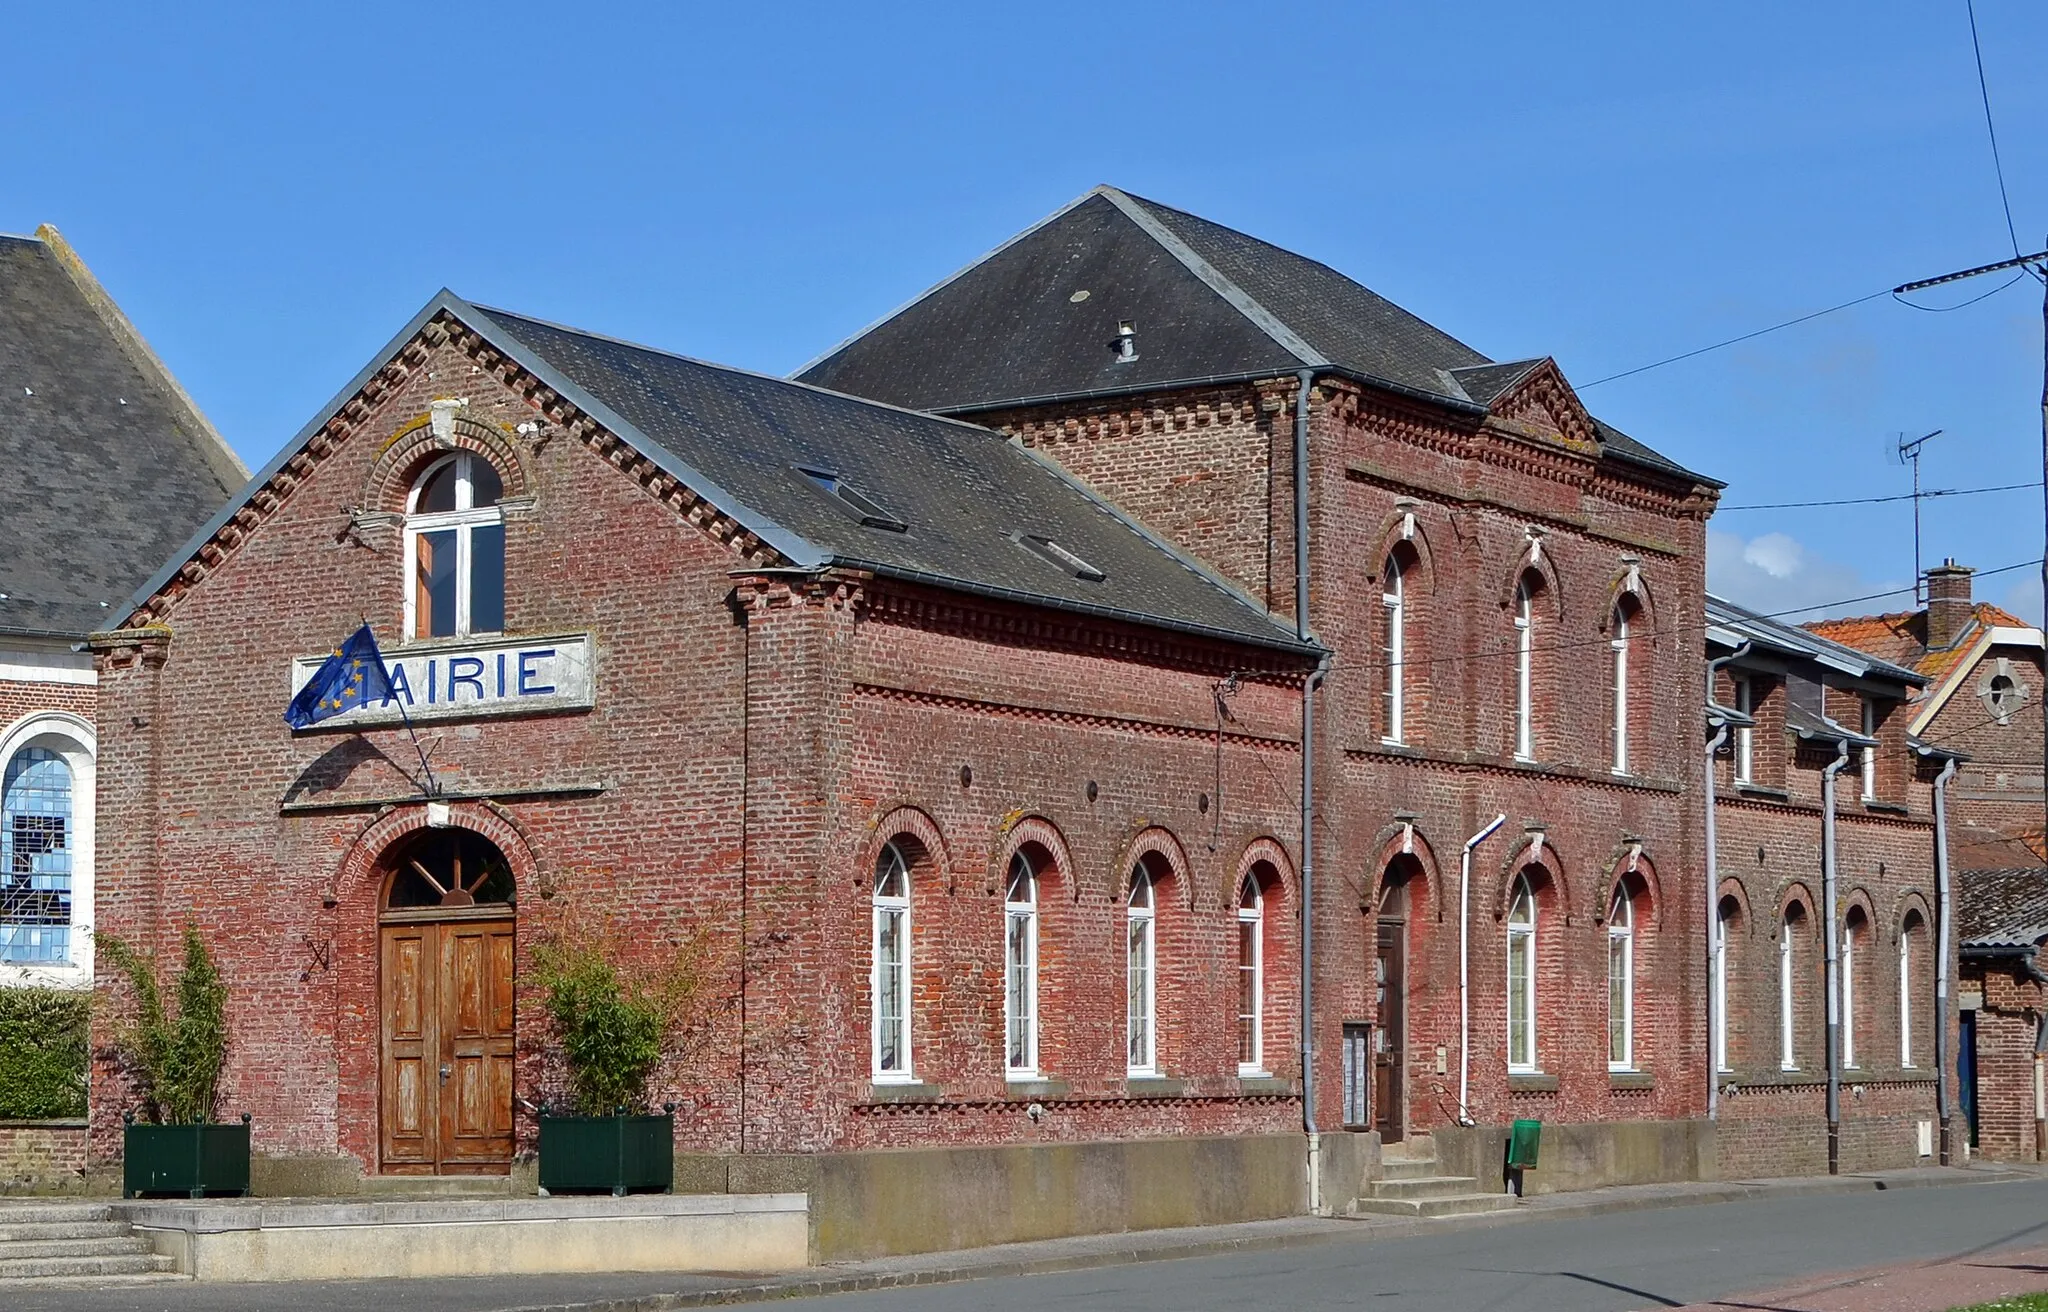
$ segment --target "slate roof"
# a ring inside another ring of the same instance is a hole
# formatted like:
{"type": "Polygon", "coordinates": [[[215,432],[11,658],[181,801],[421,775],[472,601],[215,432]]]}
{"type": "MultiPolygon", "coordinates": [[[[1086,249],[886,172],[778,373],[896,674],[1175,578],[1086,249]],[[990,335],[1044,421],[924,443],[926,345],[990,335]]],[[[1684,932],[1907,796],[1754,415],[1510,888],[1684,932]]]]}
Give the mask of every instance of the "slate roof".
{"type": "Polygon", "coordinates": [[[36,237],[0,236],[0,468],[6,474],[0,512],[0,632],[77,638],[121,619],[115,607],[246,478],[246,471],[55,232],[46,228],[36,237]]]}
{"type": "Polygon", "coordinates": [[[1953,886],[1960,946],[1964,951],[1991,954],[2028,950],[2048,934],[2048,867],[1965,870],[1956,875],[1953,886]]]}
{"type": "MultiPolygon", "coordinates": [[[[918,409],[956,413],[1091,394],[1121,393],[1217,380],[1275,376],[1310,367],[1476,415],[1540,361],[1500,364],[1326,265],[1177,209],[1102,185],[797,372],[802,380],[918,409]],[[1121,322],[1132,321],[1139,356],[1120,363],[1113,345],[1121,322]]],[[[1712,484],[1603,424],[1599,433],[1605,455],[1712,484]]]]}
{"type": "Polygon", "coordinates": [[[1757,648],[1785,658],[1809,662],[1844,676],[1897,682],[1914,689],[1926,684],[1925,676],[1810,631],[1751,610],[1709,592],[1705,597],[1709,642],[1731,650],[1747,639],[1757,648]]]}
{"type": "MultiPolygon", "coordinates": [[[[689,358],[470,303],[445,290],[259,475],[250,490],[267,480],[376,370],[435,316],[445,311],[463,322],[801,569],[845,567],[1031,604],[1311,655],[1321,652],[1259,606],[1116,511],[1049,460],[985,428],[689,358]],[[1012,534],[1048,538],[1102,574],[1097,580],[1078,577],[1017,542],[1012,534]],[[871,525],[804,470],[837,478],[904,531],[871,525]]],[[[136,598],[137,608],[176,571],[185,555],[174,558],[136,598]]],[[[187,555],[232,511],[232,506],[187,547],[187,555]]]]}

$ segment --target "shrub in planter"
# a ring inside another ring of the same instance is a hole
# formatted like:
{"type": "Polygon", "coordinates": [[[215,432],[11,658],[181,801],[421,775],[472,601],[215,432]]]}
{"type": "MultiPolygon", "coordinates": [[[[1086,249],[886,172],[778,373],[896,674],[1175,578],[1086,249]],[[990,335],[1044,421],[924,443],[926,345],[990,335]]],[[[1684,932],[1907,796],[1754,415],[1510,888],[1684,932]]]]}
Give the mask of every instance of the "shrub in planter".
{"type": "Polygon", "coordinates": [[[673,1179],[673,1102],[654,1115],[648,1105],[648,1082],[663,1060],[675,1054],[702,1007],[705,988],[702,939],[692,939],[643,970],[621,970],[611,937],[566,929],[543,939],[534,950],[532,981],[538,986],[566,1072],[571,1115],[553,1114],[544,1106],[540,1115],[539,1184],[544,1193],[605,1189],[617,1195],[636,1189],[667,1191],[673,1179]]]}
{"type": "Polygon", "coordinates": [[[111,1043],[121,1068],[131,1080],[142,1105],[142,1120],[131,1110],[124,1116],[124,1193],[247,1194],[249,1186],[249,1119],[225,1125],[212,1122],[227,1045],[225,1010],[227,991],[202,937],[188,925],[183,937],[183,960],[173,989],[178,1003],[174,1015],[166,1009],[156,958],[106,934],[96,937],[98,955],[133,992],[132,1014],[115,1024],[111,1043]]]}
{"type": "Polygon", "coordinates": [[[78,1118],[86,1114],[91,997],[88,993],[63,989],[23,987],[0,989],[0,1119],[78,1118]]]}

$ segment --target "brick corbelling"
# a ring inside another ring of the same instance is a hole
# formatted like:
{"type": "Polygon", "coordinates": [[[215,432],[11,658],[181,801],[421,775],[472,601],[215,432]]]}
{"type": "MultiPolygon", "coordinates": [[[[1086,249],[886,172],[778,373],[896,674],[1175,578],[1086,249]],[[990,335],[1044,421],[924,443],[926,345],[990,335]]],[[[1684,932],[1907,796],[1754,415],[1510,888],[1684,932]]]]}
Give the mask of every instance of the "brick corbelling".
{"type": "MultiPolygon", "coordinates": [[[[446,311],[428,323],[289,457],[266,483],[250,492],[244,505],[193,552],[169,580],[126,618],[124,629],[162,623],[188,589],[226,562],[256,527],[277,513],[291,493],[320,463],[332,458],[377,412],[377,403],[401,389],[429,360],[434,349],[450,342],[485,370],[485,375],[512,389],[559,430],[590,447],[638,482],[644,491],[726,546],[741,563],[770,567],[787,564],[751,530],[718,509],[508,357],[495,350],[475,331],[446,311]]],[[[544,428],[532,438],[536,449],[555,435],[544,428]]],[[[384,438],[402,437],[412,429],[410,422],[384,438]]]]}
{"type": "MultiPolygon", "coordinates": [[[[859,697],[897,701],[1028,721],[1062,724],[1154,736],[1213,741],[1220,736],[1216,728],[1120,718],[1097,713],[1068,711],[1018,704],[974,700],[941,694],[861,682],[851,684],[852,692],[859,697]]],[[[1220,735],[1224,744],[1248,746],[1297,755],[1299,742],[1224,730],[1220,735]]]]}

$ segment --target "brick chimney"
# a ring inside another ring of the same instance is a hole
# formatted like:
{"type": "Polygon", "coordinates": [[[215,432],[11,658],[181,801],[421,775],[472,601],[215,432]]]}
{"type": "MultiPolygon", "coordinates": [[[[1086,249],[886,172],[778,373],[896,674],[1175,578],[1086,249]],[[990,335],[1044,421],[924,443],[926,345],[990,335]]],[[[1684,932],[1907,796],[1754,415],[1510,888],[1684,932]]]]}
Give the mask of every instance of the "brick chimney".
{"type": "Polygon", "coordinates": [[[1973,568],[1960,566],[1951,557],[1942,564],[1927,571],[1926,645],[1930,651],[1951,649],[1973,618],[1972,587],[1973,568]]]}

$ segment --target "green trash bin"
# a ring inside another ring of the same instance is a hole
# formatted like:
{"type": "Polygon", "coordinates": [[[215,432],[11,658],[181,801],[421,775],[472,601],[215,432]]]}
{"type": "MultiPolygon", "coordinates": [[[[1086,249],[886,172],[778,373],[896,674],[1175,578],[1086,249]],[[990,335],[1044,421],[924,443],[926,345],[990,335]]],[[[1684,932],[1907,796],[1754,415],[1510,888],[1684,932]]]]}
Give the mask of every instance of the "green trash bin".
{"type": "Polygon", "coordinates": [[[1507,1165],[1511,1169],[1520,1170],[1537,1168],[1538,1163],[1541,1132],[1541,1121],[1523,1119],[1513,1122],[1508,1149],[1507,1165]]]}

